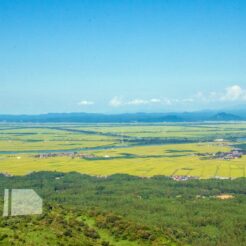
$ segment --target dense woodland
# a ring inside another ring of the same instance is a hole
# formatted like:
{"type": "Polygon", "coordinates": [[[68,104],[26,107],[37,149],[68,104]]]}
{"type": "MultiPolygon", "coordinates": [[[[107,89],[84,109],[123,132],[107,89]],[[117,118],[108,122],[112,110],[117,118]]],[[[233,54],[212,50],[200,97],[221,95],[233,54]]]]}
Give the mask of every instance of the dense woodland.
{"type": "Polygon", "coordinates": [[[231,245],[245,245],[246,239],[246,178],[231,180],[191,180],[183,182],[176,182],[167,177],[159,176],[151,178],[143,178],[125,175],[116,175],[106,178],[99,178],[73,173],[40,172],[21,177],[0,177],[1,197],[3,197],[4,188],[32,188],[43,198],[45,206],[45,213],[41,216],[14,217],[1,219],[0,239],[3,245],[26,245],[38,245],[36,240],[34,244],[30,235],[35,235],[35,230],[40,236],[35,239],[40,238],[42,245],[231,245]],[[221,200],[217,196],[223,194],[231,194],[233,199],[221,200]],[[47,232],[47,224],[53,233],[47,232]],[[27,230],[31,233],[23,233],[27,230]]]}

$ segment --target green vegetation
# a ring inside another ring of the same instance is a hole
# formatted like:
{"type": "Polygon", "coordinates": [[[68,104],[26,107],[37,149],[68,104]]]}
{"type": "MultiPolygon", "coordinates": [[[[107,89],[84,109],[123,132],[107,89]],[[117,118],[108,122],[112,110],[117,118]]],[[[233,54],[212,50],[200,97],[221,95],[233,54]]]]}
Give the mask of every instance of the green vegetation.
{"type": "MultiPolygon", "coordinates": [[[[55,173],[43,172],[20,177],[0,177],[1,198],[5,187],[14,188],[32,187],[42,196],[46,205],[46,211],[42,217],[17,217],[2,219],[0,232],[3,240],[19,242],[21,240],[34,240],[30,237],[40,231],[39,236],[34,239],[54,242],[49,245],[87,245],[91,244],[68,243],[73,239],[92,242],[92,245],[100,245],[104,240],[113,245],[238,245],[244,245],[246,238],[245,230],[246,222],[246,183],[244,178],[232,180],[191,180],[183,182],[177,182],[165,177],[158,176],[151,178],[142,178],[125,175],[116,175],[106,178],[99,178],[73,173],[55,173]],[[230,199],[221,200],[220,194],[231,194],[230,199]],[[47,232],[47,222],[50,230],[47,232]],[[17,225],[17,231],[13,230],[17,225]],[[15,234],[19,235],[15,240],[15,234]]],[[[37,242],[29,245],[40,245],[37,242]]]]}
{"type": "MultiPolygon", "coordinates": [[[[43,215],[20,217],[13,217],[1,219],[0,224],[0,245],[37,245],[41,246],[46,245],[79,245],[96,246],[119,245],[123,246],[126,245],[133,246],[142,244],[143,245],[149,244],[139,237],[139,242],[135,239],[129,240],[120,238],[120,236],[114,236],[109,229],[101,229],[102,225],[100,227],[96,225],[96,222],[93,216],[87,214],[82,210],[77,210],[70,208],[65,208],[60,205],[47,205],[43,214],[43,215]]],[[[105,221],[109,219],[109,215],[105,217],[105,221]]],[[[101,214],[100,219],[104,218],[101,214]]],[[[96,219],[99,220],[97,215],[96,219]]]]}

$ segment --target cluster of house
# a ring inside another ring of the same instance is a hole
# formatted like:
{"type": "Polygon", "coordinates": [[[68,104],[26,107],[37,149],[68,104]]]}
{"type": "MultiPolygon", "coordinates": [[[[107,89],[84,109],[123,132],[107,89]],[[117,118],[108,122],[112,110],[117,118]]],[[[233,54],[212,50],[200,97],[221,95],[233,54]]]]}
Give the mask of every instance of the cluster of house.
{"type": "Polygon", "coordinates": [[[193,179],[199,179],[199,177],[193,176],[179,175],[175,175],[171,177],[173,180],[178,181],[185,181],[193,179]]]}
{"type": "Polygon", "coordinates": [[[83,153],[73,152],[59,152],[55,153],[47,153],[37,154],[33,157],[42,159],[46,158],[55,157],[63,157],[78,158],[91,159],[95,159],[98,157],[94,156],[96,155],[83,153]]]}
{"type": "Polygon", "coordinates": [[[228,160],[240,158],[245,154],[241,149],[235,148],[237,149],[233,149],[229,152],[224,152],[208,153],[198,153],[197,155],[201,157],[203,157],[207,159],[215,159],[228,160]]]}
{"type": "Polygon", "coordinates": [[[6,177],[10,177],[14,176],[8,173],[4,172],[2,173],[0,173],[0,175],[2,175],[6,177]]]}
{"type": "Polygon", "coordinates": [[[217,176],[212,177],[215,179],[225,180],[232,179],[231,177],[217,176]]]}

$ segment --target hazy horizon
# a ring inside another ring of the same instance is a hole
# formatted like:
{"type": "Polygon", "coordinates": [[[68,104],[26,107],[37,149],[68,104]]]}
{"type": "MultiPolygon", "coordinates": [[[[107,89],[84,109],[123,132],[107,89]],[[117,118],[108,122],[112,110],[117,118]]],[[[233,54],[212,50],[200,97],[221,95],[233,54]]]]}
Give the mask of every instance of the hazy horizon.
{"type": "Polygon", "coordinates": [[[212,109],[206,108],[198,110],[180,110],[160,111],[146,111],[148,110],[142,111],[130,111],[132,110],[126,111],[110,112],[96,111],[92,112],[80,111],[69,111],[65,112],[61,111],[55,111],[45,112],[37,113],[39,112],[33,113],[0,113],[0,117],[2,115],[10,115],[14,116],[25,115],[29,116],[51,114],[80,114],[78,113],[85,114],[99,114],[110,115],[131,114],[173,114],[194,113],[200,113],[204,112],[211,113],[228,113],[237,114],[243,113],[243,115],[246,111],[246,106],[244,105],[237,105],[236,107],[220,108],[214,108],[212,109]]]}

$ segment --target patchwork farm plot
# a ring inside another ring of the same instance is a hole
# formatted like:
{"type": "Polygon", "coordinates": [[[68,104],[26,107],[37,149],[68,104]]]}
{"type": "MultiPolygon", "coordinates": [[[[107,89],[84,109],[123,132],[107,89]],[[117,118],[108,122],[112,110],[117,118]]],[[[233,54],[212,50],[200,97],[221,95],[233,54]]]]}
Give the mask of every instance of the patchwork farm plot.
{"type": "Polygon", "coordinates": [[[217,178],[224,179],[229,178],[246,177],[246,123],[187,123],[139,124],[33,124],[1,124],[0,126],[0,172],[6,175],[24,175],[36,171],[60,171],[65,172],[76,171],[81,173],[105,177],[112,174],[122,173],[146,177],[157,175],[170,176],[178,180],[194,178],[217,178]]]}

